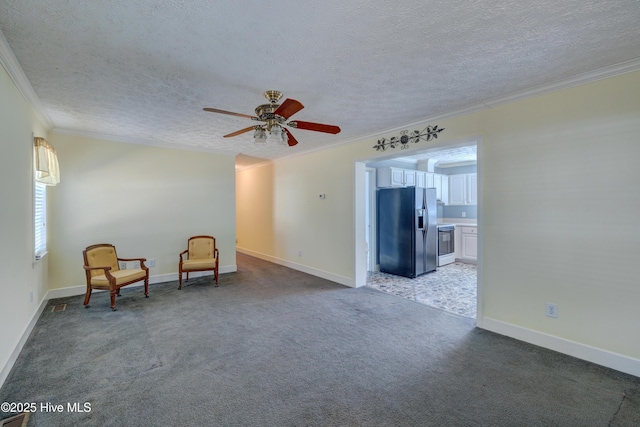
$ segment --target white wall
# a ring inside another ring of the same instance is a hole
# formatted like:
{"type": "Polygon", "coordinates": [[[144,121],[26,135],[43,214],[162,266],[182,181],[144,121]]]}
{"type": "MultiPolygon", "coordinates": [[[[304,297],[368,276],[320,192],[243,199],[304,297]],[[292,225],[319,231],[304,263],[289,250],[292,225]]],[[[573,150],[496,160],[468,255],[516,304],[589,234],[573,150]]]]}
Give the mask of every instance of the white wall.
{"type": "MultiPolygon", "coordinates": [[[[635,72],[442,121],[415,125],[415,130],[434,123],[446,129],[436,141],[417,143],[403,153],[480,138],[479,216],[480,240],[479,279],[484,292],[479,326],[640,375],[640,340],[631,338],[640,336],[640,294],[635,265],[640,232],[637,217],[640,207],[637,185],[640,180],[640,119],[640,72],[635,72]],[[552,319],[545,316],[545,302],[558,303],[559,319],[552,319]]],[[[355,162],[388,158],[389,152],[379,153],[371,148],[379,137],[397,136],[398,132],[275,162],[269,171],[269,179],[260,179],[260,171],[246,169],[238,172],[239,213],[249,208],[239,203],[249,181],[263,193],[273,195],[271,232],[245,236],[240,246],[248,252],[311,272],[316,270],[340,276],[339,283],[357,284],[354,255],[363,243],[355,240],[355,195],[364,188],[354,188],[355,162]],[[259,239],[272,234],[271,247],[259,239]],[[328,194],[323,202],[316,200],[319,191],[328,194]],[[253,173],[255,180],[244,179],[253,173]]],[[[245,219],[239,217],[238,229],[245,228],[245,219]]]]}
{"type": "Polygon", "coordinates": [[[352,285],[354,260],[353,247],[353,196],[354,178],[351,148],[346,145],[334,150],[324,150],[309,156],[299,156],[279,161],[272,164],[238,171],[237,176],[238,250],[305,271],[348,285],[352,285]],[[333,161],[336,156],[344,156],[343,161],[333,161]],[[320,199],[319,194],[325,194],[326,198],[320,199]]]}
{"type": "Polygon", "coordinates": [[[48,256],[37,262],[32,261],[34,248],[32,159],[33,153],[33,136],[47,137],[45,127],[37,120],[33,111],[20,93],[3,67],[0,65],[0,148],[2,152],[0,159],[0,252],[0,347],[0,385],[4,382],[22,344],[26,338],[25,333],[37,318],[39,305],[48,289],[46,281],[48,256]]]}
{"type": "MultiPolygon", "coordinates": [[[[638,183],[640,179],[640,71],[486,111],[483,116],[483,207],[481,225],[484,238],[482,242],[485,326],[509,334],[537,332],[635,359],[634,372],[639,376],[640,340],[631,338],[640,336],[640,290],[636,267],[640,237],[638,183]],[[558,303],[559,319],[548,318],[544,314],[546,302],[558,303]]],[[[602,364],[613,355],[603,356],[602,364]]]]}
{"type": "Polygon", "coordinates": [[[51,289],[85,286],[85,276],[82,267],[82,250],[93,243],[113,243],[120,257],[142,257],[155,259],[155,266],[150,269],[151,281],[175,280],[177,276],[179,253],[187,247],[187,237],[200,234],[215,235],[220,254],[220,271],[235,271],[235,161],[233,156],[211,154],[100,140],[68,135],[51,134],[49,140],[57,150],[63,183],[51,190],[49,227],[51,236],[49,281],[51,289]]]}

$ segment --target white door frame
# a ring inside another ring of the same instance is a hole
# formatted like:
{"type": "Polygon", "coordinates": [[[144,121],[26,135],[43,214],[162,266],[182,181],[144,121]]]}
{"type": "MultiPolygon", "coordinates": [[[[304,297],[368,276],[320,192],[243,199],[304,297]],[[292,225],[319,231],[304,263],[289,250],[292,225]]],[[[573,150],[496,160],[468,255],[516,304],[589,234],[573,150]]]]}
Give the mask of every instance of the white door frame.
{"type": "Polygon", "coordinates": [[[377,227],[377,214],[376,216],[377,203],[376,194],[377,184],[376,169],[367,167],[366,170],[367,178],[366,182],[367,188],[367,210],[368,216],[367,221],[368,231],[367,229],[368,252],[368,271],[377,271],[378,267],[376,262],[377,258],[377,235],[376,231],[377,227]]]}

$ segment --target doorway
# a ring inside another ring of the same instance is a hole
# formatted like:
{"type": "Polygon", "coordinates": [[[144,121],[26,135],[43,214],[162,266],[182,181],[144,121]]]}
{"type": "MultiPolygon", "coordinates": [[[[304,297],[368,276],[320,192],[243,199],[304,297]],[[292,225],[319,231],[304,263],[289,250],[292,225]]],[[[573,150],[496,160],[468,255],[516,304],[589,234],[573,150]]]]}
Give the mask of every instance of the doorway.
{"type": "MultiPolygon", "coordinates": [[[[481,266],[481,255],[479,249],[477,260],[462,259],[458,250],[456,262],[438,267],[436,271],[412,279],[380,273],[377,265],[376,226],[376,168],[391,165],[396,168],[425,170],[443,175],[462,175],[462,172],[472,174],[474,183],[480,182],[481,161],[479,157],[481,140],[478,138],[473,140],[453,142],[421,151],[413,151],[410,156],[399,152],[394,155],[365,161],[365,197],[366,210],[365,230],[367,250],[364,285],[421,303],[460,315],[475,318],[478,323],[481,318],[481,304],[482,296],[480,278],[478,270],[481,266]],[[470,160],[462,157],[455,159],[456,155],[461,156],[465,153],[473,152],[474,158],[470,160]]],[[[481,188],[476,188],[473,194],[474,200],[466,205],[439,203],[439,222],[455,223],[460,226],[474,226],[477,231],[481,214],[481,188]]],[[[479,231],[477,242],[481,243],[481,235],[479,231]]],[[[459,237],[455,243],[459,246],[461,242],[459,237]]]]}

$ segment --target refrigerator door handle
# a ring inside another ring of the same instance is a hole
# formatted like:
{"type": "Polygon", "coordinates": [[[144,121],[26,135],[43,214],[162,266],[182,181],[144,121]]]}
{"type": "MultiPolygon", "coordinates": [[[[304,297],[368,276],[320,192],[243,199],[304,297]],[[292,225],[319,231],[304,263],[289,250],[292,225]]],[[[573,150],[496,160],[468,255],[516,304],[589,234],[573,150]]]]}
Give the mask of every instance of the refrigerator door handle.
{"type": "Polygon", "coordinates": [[[416,211],[417,227],[416,225],[417,230],[424,230],[425,228],[425,210],[423,209],[416,209],[416,211]]]}

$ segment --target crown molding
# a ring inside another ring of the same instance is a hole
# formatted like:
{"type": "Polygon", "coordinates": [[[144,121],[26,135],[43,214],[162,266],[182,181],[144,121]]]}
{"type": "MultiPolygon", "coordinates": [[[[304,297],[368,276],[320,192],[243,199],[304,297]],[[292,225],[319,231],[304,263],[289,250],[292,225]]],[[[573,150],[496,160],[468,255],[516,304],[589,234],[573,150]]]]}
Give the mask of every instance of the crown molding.
{"type": "Polygon", "coordinates": [[[541,95],[605,79],[640,70],[640,57],[636,59],[604,67],[552,83],[542,85],[489,101],[483,104],[488,108],[530,98],[541,95]]]}
{"type": "Polygon", "coordinates": [[[149,146],[159,148],[173,149],[187,151],[203,152],[205,153],[232,156],[234,157],[241,153],[236,151],[222,150],[197,146],[191,146],[176,144],[147,140],[125,137],[112,135],[104,133],[65,129],[61,128],[54,128],[49,131],[54,134],[63,135],[75,136],[84,138],[133,144],[149,146]]]}
{"type": "Polygon", "coordinates": [[[417,165],[419,161],[418,159],[414,159],[406,157],[400,157],[392,160],[409,164],[417,165]]]}
{"type": "Polygon", "coordinates": [[[465,166],[477,165],[477,160],[475,161],[462,161],[452,162],[448,163],[444,162],[441,164],[436,164],[435,167],[443,169],[445,168],[449,168],[465,166]]]}
{"type": "Polygon", "coordinates": [[[273,164],[274,160],[267,159],[254,163],[253,163],[246,165],[240,166],[236,166],[235,170],[238,172],[268,165],[273,164]]]}
{"type": "Polygon", "coordinates": [[[18,90],[30,106],[39,120],[40,120],[48,131],[54,126],[45,112],[38,97],[32,87],[7,41],[0,30],[0,62],[7,72],[9,76],[14,83],[18,90]]]}

